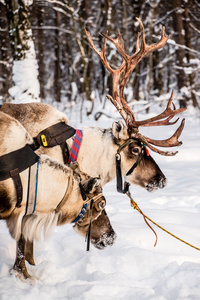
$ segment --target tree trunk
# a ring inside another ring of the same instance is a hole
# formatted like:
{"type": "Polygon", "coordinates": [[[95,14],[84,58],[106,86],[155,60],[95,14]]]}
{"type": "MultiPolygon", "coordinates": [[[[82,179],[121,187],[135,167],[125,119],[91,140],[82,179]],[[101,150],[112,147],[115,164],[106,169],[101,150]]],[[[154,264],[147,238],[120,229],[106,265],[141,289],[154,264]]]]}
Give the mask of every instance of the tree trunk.
{"type": "Polygon", "coordinates": [[[29,16],[29,12],[23,1],[24,0],[7,0],[6,2],[7,8],[7,12],[8,20],[9,24],[10,36],[12,40],[12,46],[13,56],[14,60],[20,60],[23,58],[25,58],[25,54],[28,49],[29,51],[29,45],[28,45],[30,25],[29,16]]]}
{"type": "MultiPolygon", "coordinates": [[[[55,38],[56,39],[55,46],[55,92],[56,100],[57,102],[61,102],[61,71],[60,51],[60,41],[59,30],[56,29],[55,38]]],[[[61,19],[60,12],[56,11],[56,28],[60,28],[61,23],[61,19]]]]}
{"type": "MultiPolygon", "coordinates": [[[[189,16],[188,12],[188,8],[186,6],[184,13],[184,21],[185,37],[185,44],[188,48],[192,49],[191,40],[190,28],[189,23],[191,22],[189,16]]],[[[195,70],[188,75],[189,77],[190,90],[191,98],[194,108],[198,106],[198,104],[195,93],[194,94],[195,87],[194,89],[195,79],[195,70]]],[[[189,65],[186,65],[192,69],[191,60],[194,57],[192,56],[190,51],[186,51],[187,64],[189,65]]]]}
{"type": "Polygon", "coordinates": [[[7,12],[7,16],[9,24],[9,28],[10,38],[12,41],[12,48],[14,61],[13,64],[13,81],[15,85],[9,91],[12,97],[18,102],[28,102],[39,101],[39,91],[38,70],[38,66],[36,60],[31,28],[30,26],[29,11],[22,0],[9,0],[6,2],[7,12]]]}
{"type": "Polygon", "coordinates": [[[7,102],[11,101],[11,98],[9,94],[9,89],[12,85],[12,63],[13,61],[11,47],[10,48],[9,32],[7,19],[7,15],[6,6],[4,5],[0,1],[0,29],[1,27],[0,34],[1,45],[0,54],[0,100],[3,102],[7,102]]]}
{"type": "Polygon", "coordinates": [[[43,4],[39,1],[33,1],[32,5],[31,6],[31,22],[33,26],[33,36],[36,52],[36,56],[38,63],[38,77],[40,84],[40,97],[42,102],[45,98],[45,71],[46,73],[44,60],[45,52],[44,46],[45,40],[43,29],[42,27],[44,22],[43,9],[43,4]]]}
{"type": "MultiPolygon", "coordinates": [[[[179,94],[180,101],[179,99],[180,105],[181,107],[185,107],[188,99],[188,97],[183,91],[185,87],[188,87],[188,82],[187,77],[184,70],[186,56],[185,53],[185,49],[181,47],[177,47],[176,52],[176,65],[177,85],[177,86],[179,94]]],[[[184,45],[185,43],[183,20],[183,14],[184,10],[181,6],[181,0],[173,0],[173,5],[175,9],[175,12],[173,16],[174,34],[174,38],[177,44],[180,45],[184,45]]]]}

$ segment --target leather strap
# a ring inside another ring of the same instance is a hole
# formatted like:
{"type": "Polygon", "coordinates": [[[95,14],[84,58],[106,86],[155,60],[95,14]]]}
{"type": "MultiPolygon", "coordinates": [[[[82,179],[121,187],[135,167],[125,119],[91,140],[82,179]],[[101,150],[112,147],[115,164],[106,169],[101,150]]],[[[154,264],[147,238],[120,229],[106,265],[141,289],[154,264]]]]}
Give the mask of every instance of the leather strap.
{"type": "Polygon", "coordinates": [[[26,146],[22,148],[4,155],[0,157],[0,181],[6,180],[7,179],[12,178],[16,189],[17,198],[17,202],[16,207],[20,207],[21,205],[23,194],[23,189],[20,176],[20,173],[34,164],[39,160],[39,156],[36,154],[34,152],[29,146],[30,145],[26,145],[26,146]]]}
{"type": "Polygon", "coordinates": [[[12,177],[16,177],[18,172],[19,173],[20,173],[29,167],[34,164],[39,160],[39,156],[28,146],[30,145],[27,145],[22,148],[15,151],[13,151],[0,157],[0,181],[6,180],[6,179],[10,178],[12,173],[12,177]]]}
{"type": "Polygon", "coordinates": [[[73,136],[76,132],[76,130],[72,127],[68,125],[64,122],[60,122],[58,123],[53,125],[45,129],[38,134],[37,137],[32,138],[34,142],[31,146],[34,152],[36,150],[41,146],[42,146],[46,148],[53,147],[59,145],[60,145],[62,151],[63,159],[64,163],[67,164],[69,157],[69,151],[68,146],[66,142],[66,140],[73,136]]]}
{"type": "Polygon", "coordinates": [[[16,190],[17,196],[17,202],[16,206],[18,209],[21,205],[23,194],[23,190],[21,180],[19,173],[19,169],[17,168],[15,169],[10,171],[10,176],[13,180],[16,190]]]}
{"type": "Polygon", "coordinates": [[[57,145],[61,145],[61,144],[66,142],[66,140],[73,136],[76,132],[76,130],[72,127],[68,125],[64,122],[60,122],[58,123],[53,125],[45,129],[38,134],[37,139],[38,142],[41,146],[46,147],[53,147],[57,145]]]}

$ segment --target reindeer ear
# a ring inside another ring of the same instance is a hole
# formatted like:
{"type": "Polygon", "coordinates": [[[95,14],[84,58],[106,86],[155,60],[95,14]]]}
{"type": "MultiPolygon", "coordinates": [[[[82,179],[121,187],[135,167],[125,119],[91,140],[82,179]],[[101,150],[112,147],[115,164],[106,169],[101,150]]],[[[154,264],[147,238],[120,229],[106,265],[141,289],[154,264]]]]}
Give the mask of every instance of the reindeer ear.
{"type": "Polygon", "coordinates": [[[112,127],[112,132],[114,137],[118,140],[125,140],[129,138],[129,137],[128,133],[127,128],[122,121],[117,121],[119,122],[113,122],[112,127]]]}
{"type": "Polygon", "coordinates": [[[94,177],[96,178],[91,178],[87,180],[82,181],[82,186],[86,194],[91,193],[93,193],[96,188],[99,187],[100,187],[101,190],[101,184],[100,186],[101,181],[100,178],[98,178],[94,177]]]}

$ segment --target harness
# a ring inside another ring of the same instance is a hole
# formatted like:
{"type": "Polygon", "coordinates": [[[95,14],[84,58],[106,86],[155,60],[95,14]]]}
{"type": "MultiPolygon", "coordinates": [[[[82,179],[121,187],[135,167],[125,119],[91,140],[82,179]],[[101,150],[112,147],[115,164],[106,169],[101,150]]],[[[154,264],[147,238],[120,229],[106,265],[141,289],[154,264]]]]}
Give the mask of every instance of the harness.
{"type": "MultiPolygon", "coordinates": [[[[123,182],[121,168],[121,156],[120,152],[126,147],[132,143],[136,141],[138,142],[138,140],[131,138],[130,138],[121,145],[117,145],[119,146],[116,153],[115,157],[116,161],[116,168],[117,186],[117,191],[120,193],[126,194],[129,190],[130,185],[131,184],[126,181],[124,181],[124,187],[121,186],[123,186],[123,182]]],[[[144,144],[142,142],[141,144],[141,151],[136,161],[133,165],[127,172],[125,176],[127,176],[131,174],[138,165],[144,155],[145,151],[146,151],[147,156],[149,156],[149,154],[148,150],[144,144]]]]}
{"type": "Polygon", "coordinates": [[[39,160],[39,156],[31,149],[29,145],[27,145],[22,148],[18,150],[14,151],[11,152],[0,157],[0,181],[6,180],[7,179],[12,178],[16,189],[17,199],[16,207],[19,208],[21,205],[23,193],[23,189],[21,179],[19,174],[28,168],[29,168],[33,165],[39,160]]]}
{"type": "Polygon", "coordinates": [[[102,197],[103,197],[103,194],[102,193],[98,194],[95,198],[94,196],[91,200],[90,198],[88,199],[86,204],[83,207],[80,213],[79,214],[72,223],[76,223],[77,222],[85,215],[87,208],[88,203],[90,202],[90,220],[89,224],[88,231],[86,238],[87,240],[87,244],[86,251],[89,251],[90,249],[90,237],[91,233],[92,217],[92,207],[94,203],[102,197]]]}
{"type": "Polygon", "coordinates": [[[77,130],[63,122],[59,122],[59,123],[53,125],[47,128],[40,132],[37,136],[33,138],[34,142],[31,147],[34,151],[38,149],[41,145],[45,148],[53,147],[59,145],[60,145],[62,152],[65,165],[68,161],[69,155],[69,151],[68,146],[66,142],[66,140],[73,136],[76,132],[77,130]]]}

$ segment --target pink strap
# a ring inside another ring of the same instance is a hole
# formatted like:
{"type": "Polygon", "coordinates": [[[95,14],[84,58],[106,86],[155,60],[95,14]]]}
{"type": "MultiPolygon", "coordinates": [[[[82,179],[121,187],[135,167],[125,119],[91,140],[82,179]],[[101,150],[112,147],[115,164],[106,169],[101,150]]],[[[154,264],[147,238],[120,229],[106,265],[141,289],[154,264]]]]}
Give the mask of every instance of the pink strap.
{"type": "Polygon", "coordinates": [[[75,162],[77,159],[79,151],[81,145],[82,139],[83,133],[82,135],[82,130],[76,130],[75,136],[72,146],[70,153],[68,162],[75,162]]]}

